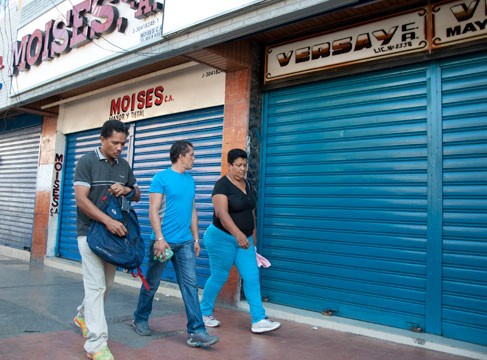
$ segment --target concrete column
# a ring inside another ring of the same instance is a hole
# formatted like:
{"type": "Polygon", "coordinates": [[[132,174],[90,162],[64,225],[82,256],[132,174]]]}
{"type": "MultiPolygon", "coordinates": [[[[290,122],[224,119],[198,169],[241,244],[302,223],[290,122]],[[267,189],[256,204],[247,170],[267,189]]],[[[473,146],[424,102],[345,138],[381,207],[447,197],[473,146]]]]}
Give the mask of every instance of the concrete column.
{"type": "Polygon", "coordinates": [[[38,175],[37,179],[36,200],[34,214],[34,221],[32,242],[31,255],[31,261],[43,262],[46,251],[47,232],[50,213],[51,191],[52,176],[55,154],[57,119],[52,117],[44,117],[42,128],[38,175]]]}
{"type": "MultiPolygon", "coordinates": [[[[247,43],[245,47],[246,52],[244,57],[247,63],[247,66],[234,71],[226,72],[225,103],[222,155],[222,175],[226,174],[228,169],[227,158],[228,151],[234,148],[241,148],[250,152],[251,159],[249,159],[249,172],[248,176],[251,183],[255,183],[258,178],[258,163],[259,151],[254,134],[249,133],[249,129],[260,129],[261,100],[259,72],[259,55],[262,51],[253,44],[247,43]]],[[[240,276],[234,266],[225,285],[222,289],[217,300],[220,304],[235,305],[240,297],[240,276]]]]}
{"type": "MultiPolygon", "coordinates": [[[[222,176],[226,174],[228,169],[227,162],[227,155],[228,151],[234,148],[240,148],[245,149],[248,132],[250,101],[250,92],[251,72],[249,68],[245,68],[237,71],[226,73],[225,101],[223,135],[222,156],[222,176]]],[[[240,290],[240,278],[238,272],[234,266],[231,271],[228,280],[220,292],[217,302],[222,304],[231,305],[235,305],[237,301],[240,290]]]]}

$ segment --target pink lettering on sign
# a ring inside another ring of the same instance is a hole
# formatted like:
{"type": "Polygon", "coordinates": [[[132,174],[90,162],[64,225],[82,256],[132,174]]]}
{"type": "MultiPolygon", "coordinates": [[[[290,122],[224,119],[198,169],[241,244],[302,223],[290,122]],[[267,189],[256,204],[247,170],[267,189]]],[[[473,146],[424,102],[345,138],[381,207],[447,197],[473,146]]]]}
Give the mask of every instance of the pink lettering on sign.
{"type": "Polygon", "coordinates": [[[50,211],[50,215],[53,216],[58,213],[60,200],[60,184],[62,171],[63,167],[63,163],[64,155],[62,154],[56,154],[55,157],[54,169],[55,171],[55,176],[52,188],[52,199],[50,211]]]}
{"type": "Polygon", "coordinates": [[[161,85],[155,87],[142,90],[130,94],[126,94],[117,98],[112,98],[110,105],[110,110],[109,119],[127,120],[129,118],[138,118],[144,116],[144,110],[156,106],[161,106],[162,104],[174,101],[174,97],[170,94],[166,94],[163,86],[161,85]]]}
{"type": "Polygon", "coordinates": [[[156,0],[143,0],[139,1],[127,0],[111,0],[110,3],[105,3],[101,0],[84,0],[73,6],[61,19],[51,19],[45,24],[43,29],[37,29],[11,44],[11,59],[9,71],[9,76],[16,76],[21,71],[28,71],[31,66],[38,65],[45,61],[51,60],[104,35],[116,31],[124,33],[128,25],[128,19],[121,16],[117,7],[119,2],[128,4],[134,12],[134,18],[142,19],[163,11],[164,5],[156,0]]]}

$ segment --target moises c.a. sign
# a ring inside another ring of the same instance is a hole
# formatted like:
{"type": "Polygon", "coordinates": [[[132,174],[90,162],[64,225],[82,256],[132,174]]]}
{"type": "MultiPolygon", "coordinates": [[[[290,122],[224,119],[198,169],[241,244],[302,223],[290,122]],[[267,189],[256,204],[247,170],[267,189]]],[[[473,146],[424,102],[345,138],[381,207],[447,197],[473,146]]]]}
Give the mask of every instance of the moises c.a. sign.
{"type": "Polygon", "coordinates": [[[9,70],[9,76],[15,76],[20,71],[29,70],[31,66],[37,65],[68,52],[72,49],[83,45],[105,34],[111,33],[116,30],[122,33],[126,30],[128,22],[126,18],[120,16],[117,6],[120,2],[128,5],[135,11],[134,18],[140,19],[163,11],[163,4],[154,0],[85,0],[71,7],[63,18],[55,20],[51,19],[45,23],[44,29],[36,29],[30,34],[24,35],[20,41],[15,41],[11,47],[12,60],[9,70]]]}

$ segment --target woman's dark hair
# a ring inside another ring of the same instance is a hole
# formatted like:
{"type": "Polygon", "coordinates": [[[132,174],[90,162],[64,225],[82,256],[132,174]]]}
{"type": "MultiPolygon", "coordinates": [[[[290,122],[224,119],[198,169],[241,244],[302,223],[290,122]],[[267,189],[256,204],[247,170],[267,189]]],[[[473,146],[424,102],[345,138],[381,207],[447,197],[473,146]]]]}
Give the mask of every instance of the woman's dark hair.
{"type": "Polygon", "coordinates": [[[126,137],[127,135],[128,137],[129,133],[127,126],[122,122],[118,120],[107,120],[103,125],[101,131],[101,136],[106,139],[110,137],[111,137],[113,132],[125,133],[126,137]]]}
{"type": "Polygon", "coordinates": [[[229,151],[227,156],[227,160],[229,164],[233,164],[236,159],[240,158],[247,159],[247,154],[244,150],[237,148],[236,148],[229,151]]]}
{"type": "Polygon", "coordinates": [[[176,163],[178,158],[179,158],[179,155],[185,156],[190,150],[194,148],[192,144],[190,142],[179,140],[181,141],[177,141],[171,146],[170,151],[170,156],[171,162],[172,164],[176,163]]]}

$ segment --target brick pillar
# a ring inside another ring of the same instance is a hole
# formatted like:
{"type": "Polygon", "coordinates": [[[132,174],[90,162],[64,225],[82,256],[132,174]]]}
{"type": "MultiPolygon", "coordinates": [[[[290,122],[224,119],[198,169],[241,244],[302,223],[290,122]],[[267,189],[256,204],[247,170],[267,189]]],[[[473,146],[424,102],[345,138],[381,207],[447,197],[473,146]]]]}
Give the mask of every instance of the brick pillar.
{"type": "Polygon", "coordinates": [[[44,179],[42,175],[51,175],[55,157],[55,151],[57,118],[44,117],[43,121],[41,139],[39,166],[39,170],[38,174],[42,174],[38,179],[38,183],[36,193],[36,200],[34,212],[34,219],[32,243],[31,254],[31,261],[42,262],[46,253],[47,231],[49,218],[49,214],[51,194],[51,187],[45,184],[50,180],[44,179]]]}
{"type": "MultiPolygon", "coordinates": [[[[250,95],[252,73],[250,67],[232,72],[226,73],[225,101],[223,134],[222,157],[222,175],[226,174],[228,169],[226,157],[229,150],[233,148],[239,148],[246,149],[246,141],[248,133],[250,108],[250,95]]],[[[237,269],[233,267],[226,283],[220,292],[217,301],[222,304],[235,305],[237,300],[237,294],[240,288],[240,279],[237,269]]]]}

